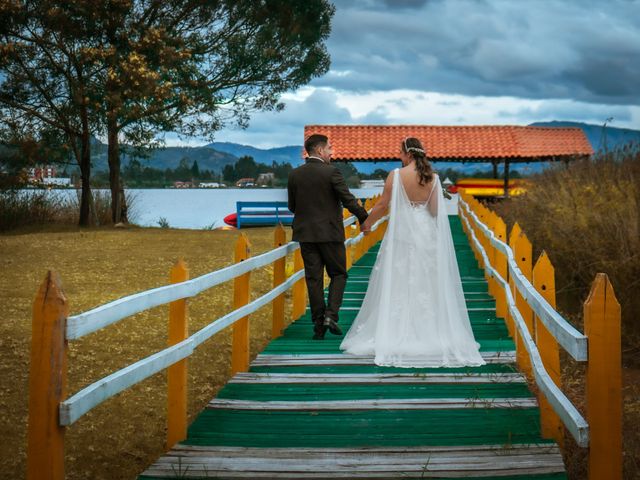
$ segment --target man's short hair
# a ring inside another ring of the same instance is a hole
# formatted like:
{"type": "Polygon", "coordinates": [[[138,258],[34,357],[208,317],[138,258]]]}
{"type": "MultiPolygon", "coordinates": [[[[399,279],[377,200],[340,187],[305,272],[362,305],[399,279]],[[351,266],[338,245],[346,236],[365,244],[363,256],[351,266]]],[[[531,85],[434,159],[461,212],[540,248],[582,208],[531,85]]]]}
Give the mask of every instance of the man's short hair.
{"type": "Polygon", "coordinates": [[[313,134],[307,138],[305,142],[304,147],[307,153],[310,154],[314,153],[318,147],[322,147],[326,146],[329,140],[327,136],[320,134],[313,134]]]}

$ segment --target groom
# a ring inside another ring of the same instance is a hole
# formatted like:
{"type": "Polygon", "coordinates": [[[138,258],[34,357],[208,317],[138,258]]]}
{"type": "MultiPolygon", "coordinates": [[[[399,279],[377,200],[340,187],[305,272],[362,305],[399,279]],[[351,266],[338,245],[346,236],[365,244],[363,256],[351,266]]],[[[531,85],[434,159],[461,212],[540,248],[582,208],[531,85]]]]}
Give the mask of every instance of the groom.
{"type": "Polygon", "coordinates": [[[343,334],[337,323],[347,277],[345,241],[342,205],[355,215],[362,224],[368,216],[366,211],[350,192],[339,169],[330,164],[332,151],[329,139],[325,135],[315,134],[308,137],[304,146],[308,155],[305,164],[293,170],[288,177],[288,209],[294,213],[292,240],[299,242],[305,270],[305,275],[314,329],[314,340],[323,340],[327,329],[335,335],[343,334]],[[330,279],[328,305],[324,302],[324,271],[325,267],[330,279]]]}

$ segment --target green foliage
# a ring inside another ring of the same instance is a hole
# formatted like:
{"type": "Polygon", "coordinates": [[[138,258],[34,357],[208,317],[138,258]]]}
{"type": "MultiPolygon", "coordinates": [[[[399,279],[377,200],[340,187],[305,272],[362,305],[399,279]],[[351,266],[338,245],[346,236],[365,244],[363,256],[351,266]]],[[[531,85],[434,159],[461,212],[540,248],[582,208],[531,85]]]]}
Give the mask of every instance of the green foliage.
{"type": "Polygon", "coordinates": [[[259,110],[281,110],[280,96],[286,91],[298,88],[329,69],[329,57],[324,44],[330,33],[330,21],[335,9],[328,0],[308,0],[304,2],[238,0],[231,2],[203,2],[198,0],[99,2],[80,0],[69,2],[43,0],[22,2],[0,2],[0,124],[6,125],[0,139],[11,144],[14,139],[44,138],[46,132],[53,131],[60,137],[82,170],[84,190],[80,224],[88,224],[91,174],[91,136],[107,135],[109,142],[109,158],[114,190],[118,188],[120,167],[118,148],[119,137],[136,146],[152,144],[158,132],[175,131],[188,135],[210,136],[227,124],[247,125],[250,113],[259,110]]]}
{"type": "Polygon", "coordinates": [[[257,163],[251,156],[243,156],[233,165],[226,165],[223,170],[222,174],[224,181],[231,183],[235,182],[242,178],[257,178],[260,173],[274,173],[275,180],[272,186],[282,187],[286,185],[289,174],[293,167],[287,163],[280,164],[276,162],[272,162],[271,166],[261,163],[257,163]]]}

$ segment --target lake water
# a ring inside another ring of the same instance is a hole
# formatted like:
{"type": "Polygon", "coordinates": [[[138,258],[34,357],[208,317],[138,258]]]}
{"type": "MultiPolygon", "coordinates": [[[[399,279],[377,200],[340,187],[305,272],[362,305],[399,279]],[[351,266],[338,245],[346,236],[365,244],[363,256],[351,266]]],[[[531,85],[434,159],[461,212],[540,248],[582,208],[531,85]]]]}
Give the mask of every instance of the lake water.
{"type": "MultiPolygon", "coordinates": [[[[159,218],[165,218],[171,228],[200,229],[207,228],[213,225],[213,228],[225,225],[222,219],[227,215],[236,211],[236,201],[287,201],[287,189],[247,189],[225,188],[223,189],[134,189],[128,190],[135,198],[133,206],[135,223],[142,226],[158,226],[159,218]]],[[[351,191],[357,198],[365,198],[381,193],[382,187],[353,189],[351,191]]],[[[76,190],[51,190],[55,194],[76,196],[76,190]]]]}

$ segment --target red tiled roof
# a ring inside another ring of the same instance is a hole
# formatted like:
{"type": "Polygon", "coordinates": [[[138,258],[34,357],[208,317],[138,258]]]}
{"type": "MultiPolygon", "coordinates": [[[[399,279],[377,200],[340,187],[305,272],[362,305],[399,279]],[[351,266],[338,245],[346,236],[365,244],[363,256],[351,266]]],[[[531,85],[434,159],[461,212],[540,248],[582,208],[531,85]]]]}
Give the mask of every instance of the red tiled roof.
{"type": "Polygon", "coordinates": [[[413,125],[383,126],[351,125],[307,125],[305,129],[305,138],[314,133],[326,134],[332,143],[334,160],[357,161],[391,160],[398,159],[401,142],[407,136],[417,137],[421,140],[429,158],[435,160],[489,161],[493,159],[509,158],[510,161],[527,161],[589,155],[593,155],[593,150],[583,131],[579,128],[536,127],[526,126],[435,126],[413,125]]]}

